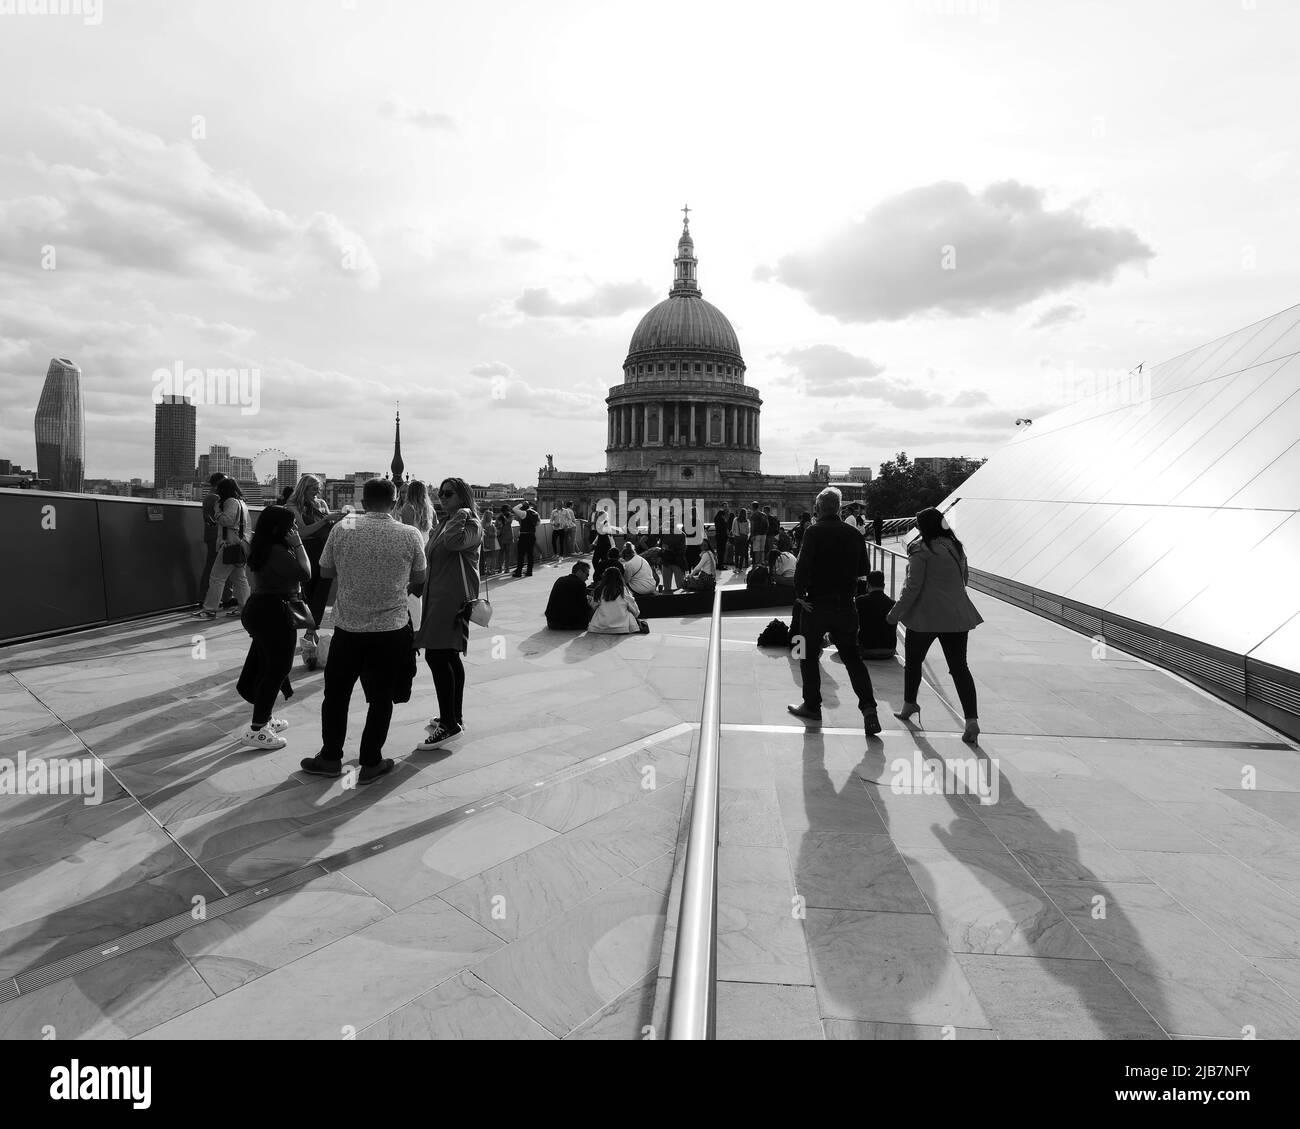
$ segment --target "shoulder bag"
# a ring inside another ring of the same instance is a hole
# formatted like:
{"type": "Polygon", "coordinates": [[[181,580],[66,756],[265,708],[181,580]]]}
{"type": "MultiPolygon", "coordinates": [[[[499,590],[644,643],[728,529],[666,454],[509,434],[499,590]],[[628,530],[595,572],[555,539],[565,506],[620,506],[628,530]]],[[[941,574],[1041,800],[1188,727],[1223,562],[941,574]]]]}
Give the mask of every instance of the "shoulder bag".
{"type": "Polygon", "coordinates": [[[245,507],[241,501],[239,515],[239,528],[238,537],[235,543],[224,545],[222,551],[222,562],[228,565],[237,566],[246,564],[248,558],[247,551],[244,541],[244,517],[245,507]]]}
{"type": "Polygon", "coordinates": [[[490,624],[493,612],[493,608],[487,596],[487,584],[485,579],[482,586],[483,597],[474,599],[469,598],[470,587],[468,571],[463,554],[457,553],[459,558],[465,583],[466,599],[461,615],[476,625],[486,627],[490,624]]]}

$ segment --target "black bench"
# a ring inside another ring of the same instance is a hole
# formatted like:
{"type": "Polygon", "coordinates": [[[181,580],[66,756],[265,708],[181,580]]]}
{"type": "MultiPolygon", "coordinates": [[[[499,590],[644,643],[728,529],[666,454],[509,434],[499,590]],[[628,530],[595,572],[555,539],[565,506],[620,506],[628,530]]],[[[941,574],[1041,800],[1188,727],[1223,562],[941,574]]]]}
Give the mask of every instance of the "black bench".
{"type": "MultiPolygon", "coordinates": [[[[643,619],[711,614],[715,594],[710,591],[643,595],[635,597],[643,619]]],[[[722,608],[723,612],[757,609],[779,609],[789,612],[793,607],[793,590],[788,587],[770,585],[759,588],[723,587],[722,608]]]]}

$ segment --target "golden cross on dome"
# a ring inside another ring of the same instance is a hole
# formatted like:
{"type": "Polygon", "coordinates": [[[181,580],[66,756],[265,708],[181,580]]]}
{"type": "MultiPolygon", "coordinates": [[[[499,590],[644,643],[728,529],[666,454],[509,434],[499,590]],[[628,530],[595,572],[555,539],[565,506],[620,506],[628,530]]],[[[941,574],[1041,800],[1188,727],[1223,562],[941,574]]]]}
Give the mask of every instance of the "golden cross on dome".
{"type": "Polygon", "coordinates": [[[682,209],[684,216],[684,226],[688,227],[689,223],[689,211],[691,210],[688,206],[684,205],[682,209]]]}

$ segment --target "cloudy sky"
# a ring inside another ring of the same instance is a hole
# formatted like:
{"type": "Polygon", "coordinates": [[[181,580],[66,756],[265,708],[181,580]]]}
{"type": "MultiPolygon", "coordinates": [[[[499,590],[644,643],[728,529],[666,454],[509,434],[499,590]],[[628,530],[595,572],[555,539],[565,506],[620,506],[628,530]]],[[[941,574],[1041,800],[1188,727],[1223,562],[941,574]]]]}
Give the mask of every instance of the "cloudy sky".
{"type": "Polygon", "coordinates": [[[682,204],[689,202],[703,294],[730,316],[763,405],[764,471],[875,465],[901,447],[913,455],[990,454],[1012,431],[1015,417],[1044,413],[1082,378],[1156,362],[1300,301],[1300,138],[1295,117],[1300,6],[1295,0],[897,0],[787,3],[372,0],[105,0],[87,15],[23,15],[24,0],[0,1],[0,456],[34,465],[33,414],[49,358],[70,356],[84,372],[88,476],[152,476],[152,398],[159,368],[244,368],[259,373],[257,412],[236,403],[199,408],[199,451],[219,442],[244,455],[275,447],[328,474],[387,467],[394,400],[401,400],[407,468],[424,476],[531,482],[549,452],[561,469],[603,469],[606,396],[640,315],[668,292],[682,204]]]}

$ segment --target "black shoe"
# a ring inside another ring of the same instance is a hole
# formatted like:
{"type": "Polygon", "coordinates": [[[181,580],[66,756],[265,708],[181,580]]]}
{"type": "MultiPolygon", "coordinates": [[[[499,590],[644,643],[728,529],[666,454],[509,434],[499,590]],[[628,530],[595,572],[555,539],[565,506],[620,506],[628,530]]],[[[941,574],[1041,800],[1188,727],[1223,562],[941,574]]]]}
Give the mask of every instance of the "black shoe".
{"type": "Polygon", "coordinates": [[[822,715],[820,707],[811,707],[804,703],[796,705],[792,704],[787,706],[787,711],[791,714],[802,719],[817,722],[822,721],[822,715]]]}
{"type": "Polygon", "coordinates": [[[882,726],[880,722],[876,711],[872,711],[864,714],[864,729],[867,736],[873,736],[879,734],[882,730],[882,726]]]}
{"type": "Polygon", "coordinates": [[[301,770],[307,773],[332,778],[339,778],[342,774],[341,761],[325,760],[318,756],[302,759],[300,763],[301,770]]]}
{"type": "Polygon", "coordinates": [[[395,762],[391,759],[385,758],[375,764],[360,767],[357,777],[357,784],[362,785],[370,783],[392,771],[395,762]]]}
{"type": "Polygon", "coordinates": [[[510,574],[515,578],[521,578],[521,573],[517,572],[510,574]]]}

